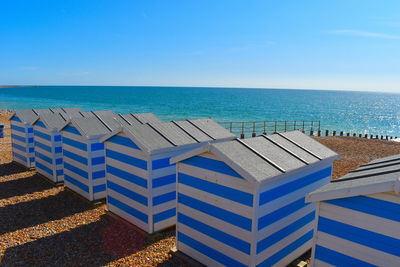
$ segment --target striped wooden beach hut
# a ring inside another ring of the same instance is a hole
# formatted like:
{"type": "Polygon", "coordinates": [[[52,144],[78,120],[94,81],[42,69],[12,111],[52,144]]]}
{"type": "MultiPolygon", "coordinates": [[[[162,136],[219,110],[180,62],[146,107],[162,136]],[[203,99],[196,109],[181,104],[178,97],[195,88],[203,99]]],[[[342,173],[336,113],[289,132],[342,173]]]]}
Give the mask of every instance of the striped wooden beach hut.
{"type": "Polygon", "coordinates": [[[38,116],[38,118],[33,123],[34,134],[35,166],[36,170],[42,175],[50,180],[54,183],[58,183],[63,182],[62,146],[61,137],[61,133],[57,130],[66,123],[71,117],[82,117],[80,108],[71,108],[67,109],[53,110],[54,113],[46,113],[38,116]]]}
{"type": "Polygon", "coordinates": [[[68,188],[84,197],[90,201],[99,200],[106,197],[105,163],[104,144],[99,140],[106,135],[121,128],[121,124],[118,119],[118,115],[111,111],[92,111],[90,112],[81,112],[82,117],[74,117],[67,121],[64,125],[59,128],[62,138],[64,185],[68,188]]]}
{"type": "Polygon", "coordinates": [[[312,266],[400,266],[400,154],[375,160],[313,192],[308,196],[307,201],[316,202],[317,206],[316,228],[313,241],[312,266]]]}
{"type": "Polygon", "coordinates": [[[177,249],[207,266],[285,266],[311,248],[315,214],[315,204],[305,202],[306,194],[330,182],[333,162],[337,154],[301,132],[295,131],[281,134],[267,135],[252,138],[207,145],[173,158],[170,163],[177,163],[178,180],[177,185],[177,249]]]}
{"type": "Polygon", "coordinates": [[[62,112],[62,109],[27,109],[23,110],[17,110],[12,113],[9,119],[11,127],[11,135],[12,149],[13,161],[14,161],[28,168],[33,168],[35,165],[34,142],[34,135],[32,123],[37,120],[39,115],[44,114],[53,114],[56,112],[62,112]]]}
{"type": "Polygon", "coordinates": [[[211,119],[198,119],[196,120],[176,121],[165,123],[150,122],[145,124],[134,124],[122,127],[121,131],[110,134],[103,138],[106,150],[107,178],[107,206],[109,211],[121,217],[149,233],[161,230],[174,225],[176,221],[176,170],[174,164],[169,163],[170,158],[208,143],[232,140],[234,135],[211,119]]]}

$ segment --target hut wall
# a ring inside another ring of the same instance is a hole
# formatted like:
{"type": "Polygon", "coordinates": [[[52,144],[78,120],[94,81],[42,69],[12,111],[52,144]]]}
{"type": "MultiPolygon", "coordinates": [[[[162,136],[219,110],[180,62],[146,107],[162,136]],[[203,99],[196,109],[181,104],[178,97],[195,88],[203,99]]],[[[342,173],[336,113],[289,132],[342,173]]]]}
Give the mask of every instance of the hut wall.
{"type": "Polygon", "coordinates": [[[44,124],[39,120],[34,124],[34,128],[35,160],[35,165],[38,172],[48,178],[54,182],[62,182],[63,180],[62,148],[61,141],[61,134],[57,132],[51,132],[46,129],[44,124]]]}
{"type": "Polygon", "coordinates": [[[34,153],[34,144],[33,127],[26,125],[17,117],[19,116],[15,116],[10,120],[11,128],[11,134],[12,150],[13,160],[29,168],[34,167],[35,160],[34,153]]]}
{"type": "Polygon", "coordinates": [[[316,207],[315,203],[305,203],[305,196],[309,193],[329,183],[331,179],[332,169],[332,163],[321,162],[319,165],[311,165],[308,169],[266,185],[260,187],[259,206],[257,212],[257,229],[256,264],[263,266],[285,266],[300,256],[312,247],[312,240],[316,207]]]}
{"type": "Polygon", "coordinates": [[[251,184],[218,158],[210,153],[206,153],[193,157],[178,163],[177,170],[178,174],[177,195],[177,246],[178,250],[209,266],[254,266],[251,256],[254,245],[254,204],[256,200],[255,188],[251,184]]]}
{"type": "Polygon", "coordinates": [[[80,194],[91,201],[105,198],[106,194],[105,163],[104,152],[104,145],[97,139],[88,140],[86,137],[81,136],[78,130],[73,125],[67,125],[62,131],[63,160],[64,176],[64,180],[65,186],[80,194]]]}
{"type": "Polygon", "coordinates": [[[107,206],[110,211],[130,222],[147,232],[151,232],[151,224],[149,216],[149,184],[148,173],[149,165],[148,157],[138,146],[122,133],[120,133],[105,141],[106,161],[107,183],[107,206]]]}
{"type": "Polygon", "coordinates": [[[313,266],[351,266],[400,266],[400,195],[392,192],[369,195],[365,195],[338,199],[327,200],[319,203],[317,232],[314,236],[314,242],[312,262],[313,266]]]}

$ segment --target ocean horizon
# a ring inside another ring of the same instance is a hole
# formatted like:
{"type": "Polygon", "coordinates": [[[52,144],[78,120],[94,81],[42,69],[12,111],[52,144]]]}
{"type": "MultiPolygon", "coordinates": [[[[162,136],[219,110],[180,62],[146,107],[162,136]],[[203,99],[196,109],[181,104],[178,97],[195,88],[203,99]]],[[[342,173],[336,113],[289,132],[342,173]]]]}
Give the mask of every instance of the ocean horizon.
{"type": "Polygon", "coordinates": [[[322,129],[351,132],[365,134],[400,136],[400,94],[353,91],[327,90],[283,89],[206,87],[138,86],[33,86],[31,87],[18,87],[0,88],[0,110],[11,109],[72,107],[80,107],[85,110],[112,110],[119,113],[134,113],[151,112],[158,116],[165,121],[201,118],[212,118],[220,122],[238,121],[309,120],[320,120],[322,129]]]}

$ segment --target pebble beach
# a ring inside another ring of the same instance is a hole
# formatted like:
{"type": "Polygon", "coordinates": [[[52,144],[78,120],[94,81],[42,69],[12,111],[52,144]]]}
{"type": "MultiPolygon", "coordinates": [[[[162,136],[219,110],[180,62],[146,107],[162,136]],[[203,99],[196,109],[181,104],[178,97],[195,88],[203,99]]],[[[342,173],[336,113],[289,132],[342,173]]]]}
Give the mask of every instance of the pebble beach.
{"type": "MultiPolygon", "coordinates": [[[[6,119],[10,116],[10,111],[0,111],[0,124],[6,124],[5,138],[0,139],[0,266],[190,266],[190,264],[177,257],[171,251],[175,244],[175,229],[170,229],[153,236],[147,236],[128,224],[107,214],[105,203],[95,206],[60,186],[55,187],[46,181],[33,170],[28,170],[12,162],[9,124],[6,119]]],[[[400,143],[389,141],[348,137],[318,137],[318,141],[340,154],[341,158],[335,162],[333,173],[335,179],[358,167],[374,159],[400,153],[400,143]]]]}

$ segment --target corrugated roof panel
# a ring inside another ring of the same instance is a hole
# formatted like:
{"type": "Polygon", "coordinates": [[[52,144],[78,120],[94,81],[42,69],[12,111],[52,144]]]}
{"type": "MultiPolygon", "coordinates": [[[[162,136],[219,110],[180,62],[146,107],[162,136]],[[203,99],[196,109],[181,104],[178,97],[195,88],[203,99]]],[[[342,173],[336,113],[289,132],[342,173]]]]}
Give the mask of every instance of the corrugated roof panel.
{"type": "Polygon", "coordinates": [[[248,173],[255,179],[260,182],[268,178],[276,176],[282,174],[277,168],[267,162],[257,155],[252,151],[248,149],[236,140],[232,141],[218,143],[211,145],[215,148],[220,152],[226,157],[248,173]]]}
{"type": "Polygon", "coordinates": [[[156,116],[152,113],[131,113],[132,116],[136,118],[139,122],[143,124],[148,123],[160,123],[164,122],[162,121],[156,116]]]}
{"type": "Polygon", "coordinates": [[[292,143],[281,136],[280,136],[276,134],[272,135],[264,136],[268,139],[271,140],[281,146],[285,149],[296,155],[304,161],[308,163],[309,164],[315,163],[319,161],[319,159],[307,152],[292,143]]]}
{"type": "Polygon", "coordinates": [[[125,129],[133,136],[150,151],[153,150],[171,147],[175,147],[164,138],[150,127],[149,125],[145,124],[136,124],[138,125],[126,126],[125,125],[125,129]]]}
{"type": "Polygon", "coordinates": [[[337,155],[337,153],[336,153],[320,143],[313,139],[307,136],[299,131],[293,131],[291,132],[287,132],[280,134],[283,136],[311,152],[315,155],[322,159],[332,157],[337,155]]]}
{"type": "Polygon", "coordinates": [[[301,161],[287,152],[281,148],[275,145],[263,137],[256,137],[254,138],[243,139],[243,143],[244,142],[264,156],[269,159],[273,162],[275,162],[287,172],[302,167],[307,165],[301,161]]]}
{"type": "Polygon", "coordinates": [[[54,113],[56,114],[44,114],[40,115],[40,120],[44,121],[45,125],[50,129],[58,129],[64,125],[66,121],[64,117],[59,113],[54,113]]]}
{"type": "Polygon", "coordinates": [[[181,129],[179,127],[172,123],[149,123],[149,126],[159,133],[176,146],[190,144],[197,143],[199,143],[187,134],[181,129]]]}
{"type": "Polygon", "coordinates": [[[130,125],[133,125],[142,124],[142,123],[138,121],[135,117],[130,114],[119,114],[120,117],[124,120],[130,125]]]}
{"type": "Polygon", "coordinates": [[[191,136],[200,142],[206,142],[214,140],[196,127],[187,121],[175,121],[171,123],[173,123],[177,124],[180,127],[185,131],[191,136]]]}
{"type": "Polygon", "coordinates": [[[84,118],[74,118],[72,119],[85,134],[87,136],[93,136],[105,134],[109,133],[110,131],[98,118],[94,117],[86,117],[84,118]]]}
{"type": "Polygon", "coordinates": [[[215,139],[233,138],[236,136],[213,120],[211,119],[198,119],[196,120],[190,120],[189,122],[193,124],[197,127],[203,131],[209,136],[215,139]]]}

